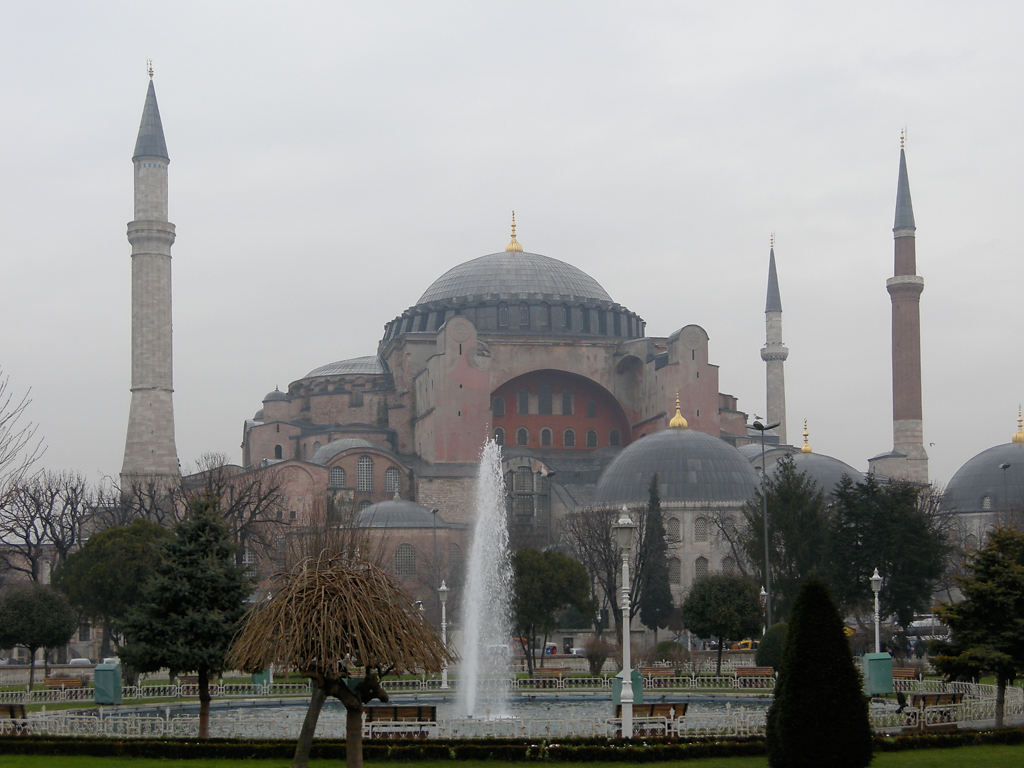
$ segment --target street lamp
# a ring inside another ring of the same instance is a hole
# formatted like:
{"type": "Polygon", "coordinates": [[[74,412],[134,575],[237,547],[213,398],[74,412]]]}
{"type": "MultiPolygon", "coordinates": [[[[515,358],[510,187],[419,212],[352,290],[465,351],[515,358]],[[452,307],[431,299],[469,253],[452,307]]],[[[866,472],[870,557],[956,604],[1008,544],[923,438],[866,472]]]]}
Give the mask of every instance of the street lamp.
{"type": "MultiPolygon", "coordinates": [[[[762,584],[759,595],[759,603],[763,614],[766,606],[767,592],[762,584]]],[[[766,635],[767,623],[763,627],[762,636],[766,635]]]]}
{"type": "Polygon", "coordinates": [[[764,527],[764,575],[765,613],[766,627],[772,625],[771,585],[770,580],[769,535],[769,525],[766,490],[765,443],[765,432],[779,426],[780,422],[768,425],[764,424],[756,419],[751,426],[760,433],[761,453],[761,486],[762,508],[764,527]]]}
{"type": "Polygon", "coordinates": [[[1009,504],[1009,499],[1007,491],[1007,471],[1011,466],[1011,464],[1005,462],[999,465],[999,467],[1002,471],[1003,499],[1003,506],[1006,511],[1005,514],[1006,520],[1002,521],[1005,524],[1010,524],[1009,521],[1011,516],[1009,504]]]}
{"type": "MultiPolygon", "coordinates": [[[[440,586],[437,591],[440,600],[441,616],[441,638],[443,647],[447,652],[447,639],[446,632],[447,628],[446,615],[446,603],[449,590],[443,579],[440,586]]],[[[446,660],[442,667],[440,688],[445,689],[449,689],[448,676],[448,667],[446,660]]]]}
{"type": "Polygon", "coordinates": [[[622,561],[622,585],[620,603],[622,614],[622,680],[621,697],[622,721],[622,738],[631,740],[633,731],[633,703],[632,674],[630,654],[630,635],[629,560],[633,544],[633,537],[637,526],[631,518],[625,505],[620,517],[613,527],[616,542],[621,551],[622,561]]]}
{"type": "Polygon", "coordinates": [[[876,567],[870,579],[871,588],[874,594],[874,623],[875,645],[875,653],[881,653],[880,646],[880,619],[879,596],[883,580],[876,567]]]}

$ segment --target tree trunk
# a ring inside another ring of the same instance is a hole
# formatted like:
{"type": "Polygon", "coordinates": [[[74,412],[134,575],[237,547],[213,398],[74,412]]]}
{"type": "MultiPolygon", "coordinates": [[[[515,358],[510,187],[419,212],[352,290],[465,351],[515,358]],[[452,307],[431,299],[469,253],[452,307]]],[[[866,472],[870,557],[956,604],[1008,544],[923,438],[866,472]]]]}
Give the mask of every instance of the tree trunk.
{"type": "Polygon", "coordinates": [[[720,635],[718,638],[718,647],[717,660],[716,675],[719,676],[721,675],[721,669],[723,650],[723,639],[720,635]]]}
{"type": "Polygon", "coordinates": [[[999,728],[1003,727],[1004,720],[1005,694],[1006,687],[1008,680],[1001,674],[997,674],[997,687],[995,705],[995,727],[999,728]]]}
{"type": "Polygon", "coordinates": [[[28,690],[31,691],[33,687],[34,683],[35,655],[37,648],[29,648],[30,659],[28,664],[30,664],[28,690]]]}
{"type": "Polygon", "coordinates": [[[209,688],[209,671],[203,667],[198,670],[198,679],[200,710],[199,717],[199,732],[198,736],[201,740],[209,738],[210,695],[209,688]]]}
{"type": "Polygon", "coordinates": [[[352,708],[346,706],[346,768],[363,768],[362,731],[362,707],[352,708]]]}
{"type": "Polygon", "coordinates": [[[298,739],[290,768],[307,768],[316,726],[326,695],[325,689],[315,681],[313,681],[313,689],[311,698],[298,739]]]}

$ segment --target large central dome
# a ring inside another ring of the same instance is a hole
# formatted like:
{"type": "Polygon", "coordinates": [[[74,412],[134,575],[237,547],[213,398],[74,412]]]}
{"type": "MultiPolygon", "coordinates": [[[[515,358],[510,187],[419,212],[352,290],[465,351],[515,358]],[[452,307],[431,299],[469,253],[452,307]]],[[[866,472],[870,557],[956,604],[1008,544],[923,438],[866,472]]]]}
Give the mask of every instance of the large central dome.
{"type": "Polygon", "coordinates": [[[418,300],[417,304],[490,295],[538,294],[565,299],[594,300],[612,302],[610,296],[595,279],[570,264],[543,255],[518,251],[504,251],[483,256],[453,267],[432,283],[418,300]]]}

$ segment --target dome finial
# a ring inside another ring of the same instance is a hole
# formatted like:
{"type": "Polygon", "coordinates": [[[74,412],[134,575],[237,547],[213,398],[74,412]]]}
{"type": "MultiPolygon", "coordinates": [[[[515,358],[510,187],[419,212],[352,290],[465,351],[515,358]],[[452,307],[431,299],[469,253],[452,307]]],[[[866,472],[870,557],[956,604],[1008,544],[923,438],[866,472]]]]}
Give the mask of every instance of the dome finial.
{"type": "Polygon", "coordinates": [[[152,63],[152,59],[147,59],[147,69],[150,80],[152,80],[154,76],[154,71],[152,63]]]}
{"type": "Polygon", "coordinates": [[[801,448],[801,453],[807,454],[812,453],[812,449],[808,442],[808,438],[809,434],[807,426],[807,420],[806,417],[803,421],[803,444],[801,448]]]}
{"type": "Polygon", "coordinates": [[[677,391],[676,395],[675,410],[675,414],[671,419],[669,423],[669,429],[688,429],[688,422],[681,414],[679,394],[677,391]]]}
{"type": "Polygon", "coordinates": [[[906,128],[901,129],[900,136],[900,149],[903,150],[905,149],[905,134],[906,128]]]}
{"type": "Polygon", "coordinates": [[[770,236],[770,249],[774,250],[774,243],[775,233],[771,231],[770,236]]]}
{"type": "Polygon", "coordinates": [[[1019,405],[1017,422],[1018,428],[1017,432],[1013,435],[1012,440],[1013,443],[1024,443],[1024,412],[1019,405]]]}
{"type": "Polygon", "coordinates": [[[505,252],[522,252],[523,248],[516,239],[516,230],[515,213],[513,209],[512,213],[511,234],[511,240],[505,248],[505,252]]]}

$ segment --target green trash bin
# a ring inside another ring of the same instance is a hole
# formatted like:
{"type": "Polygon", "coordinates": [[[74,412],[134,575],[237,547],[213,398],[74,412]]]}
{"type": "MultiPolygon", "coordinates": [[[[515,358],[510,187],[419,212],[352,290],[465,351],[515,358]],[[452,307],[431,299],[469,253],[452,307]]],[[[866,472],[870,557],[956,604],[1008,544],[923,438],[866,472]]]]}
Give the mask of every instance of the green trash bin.
{"type": "Polygon", "coordinates": [[[96,666],[94,673],[94,698],[96,704],[107,705],[122,704],[122,676],[120,664],[104,663],[96,666]]]}
{"type": "MultiPolygon", "coordinates": [[[[632,669],[632,678],[633,704],[639,704],[643,702],[642,676],[638,670],[632,669]]],[[[622,683],[623,681],[622,672],[612,678],[612,689],[613,705],[618,706],[621,702],[622,683]]]]}
{"type": "Polygon", "coordinates": [[[259,672],[253,673],[251,677],[252,685],[257,688],[268,688],[273,684],[272,669],[268,668],[259,672]]]}
{"type": "Polygon", "coordinates": [[[865,693],[870,696],[892,693],[894,690],[892,676],[892,657],[887,653],[868,653],[863,656],[863,679],[865,693]]]}

